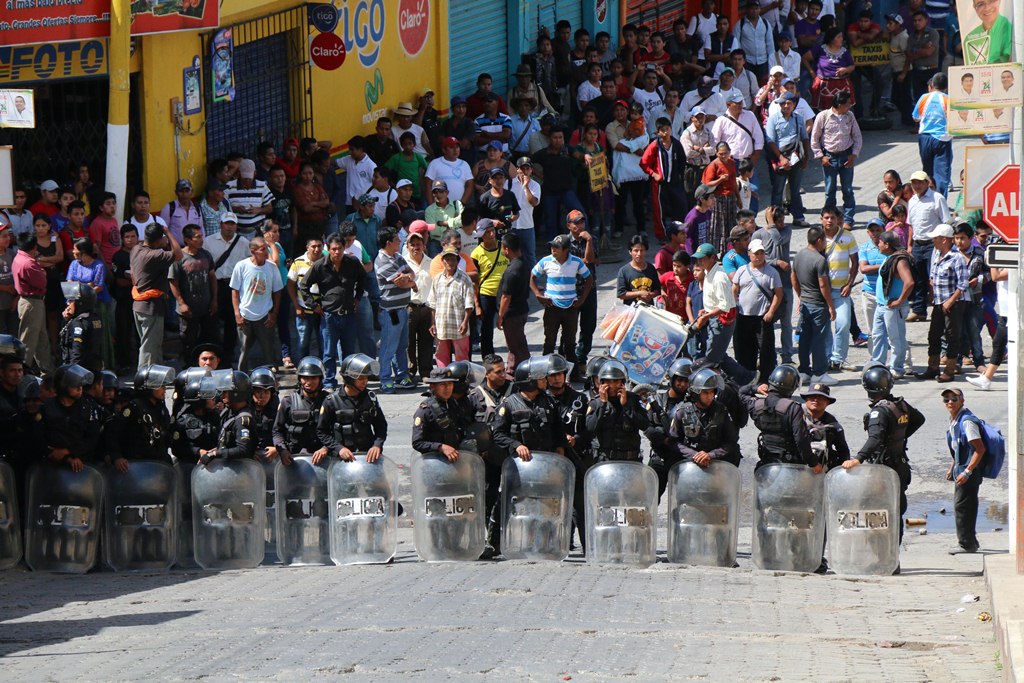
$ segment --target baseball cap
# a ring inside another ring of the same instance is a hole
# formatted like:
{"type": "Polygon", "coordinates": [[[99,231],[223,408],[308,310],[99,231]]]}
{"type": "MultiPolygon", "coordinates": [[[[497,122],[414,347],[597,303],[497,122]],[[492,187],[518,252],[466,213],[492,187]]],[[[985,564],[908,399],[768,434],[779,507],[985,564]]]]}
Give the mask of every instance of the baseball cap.
{"type": "Polygon", "coordinates": [[[492,178],[500,175],[501,176],[506,177],[507,175],[505,169],[502,167],[497,167],[490,170],[488,177],[492,178]]]}
{"type": "Polygon", "coordinates": [[[664,226],[666,237],[671,237],[671,236],[682,232],[684,228],[682,223],[678,221],[670,220],[665,222],[664,226]]]}
{"type": "Polygon", "coordinates": [[[450,137],[445,137],[442,141],[442,147],[459,147],[460,145],[458,138],[448,136],[450,137]]]}
{"type": "Polygon", "coordinates": [[[408,186],[412,186],[413,183],[408,179],[401,179],[395,184],[395,189],[399,189],[408,186]]]}
{"type": "Polygon", "coordinates": [[[435,367],[430,372],[428,378],[424,380],[426,384],[449,383],[454,383],[456,380],[450,367],[438,368],[440,367],[435,367]]]}
{"type": "Polygon", "coordinates": [[[727,98],[727,103],[744,103],[744,99],[741,93],[737,91],[733,91],[727,98]]]}
{"type": "Polygon", "coordinates": [[[785,86],[789,84],[795,84],[795,81],[791,78],[786,77],[788,78],[783,79],[782,84],[780,85],[785,86]]]}
{"type": "Polygon", "coordinates": [[[294,146],[297,147],[299,146],[298,140],[293,137],[284,140],[282,147],[294,146]]]}
{"type": "Polygon", "coordinates": [[[190,180],[183,178],[178,180],[175,187],[175,191],[192,190],[193,186],[190,180]]]}
{"type": "Polygon", "coordinates": [[[516,168],[522,168],[528,166],[533,167],[532,161],[528,156],[522,156],[516,160],[516,168]]]}
{"type": "Polygon", "coordinates": [[[704,108],[698,105],[693,107],[690,111],[690,116],[693,117],[704,115],[706,116],[706,112],[704,108]]]}
{"type": "Polygon", "coordinates": [[[488,230],[495,229],[494,222],[490,219],[486,218],[482,218],[477,221],[477,226],[472,236],[479,238],[483,236],[488,230]]]}
{"type": "Polygon", "coordinates": [[[43,191],[57,191],[59,187],[58,183],[53,180],[47,180],[40,184],[39,189],[43,191]]]}
{"type": "Polygon", "coordinates": [[[945,224],[940,224],[931,230],[930,236],[932,239],[942,237],[953,239],[954,234],[952,226],[945,224]]]}
{"type": "Polygon", "coordinates": [[[567,215],[567,222],[576,223],[580,222],[585,221],[586,217],[581,211],[577,210],[571,210],[567,215]]]}
{"type": "Polygon", "coordinates": [[[793,38],[791,34],[787,31],[782,31],[777,34],[776,38],[776,42],[780,42],[784,40],[792,42],[793,38]]]}
{"type": "Polygon", "coordinates": [[[956,396],[962,400],[964,397],[964,395],[960,389],[956,388],[947,388],[942,391],[941,394],[942,397],[945,398],[947,394],[952,394],[956,396]]]}
{"type": "Polygon", "coordinates": [[[718,83],[718,80],[709,76],[702,76],[697,84],[698,89],[708,89],[712,87],[718,83]]]}
{"type": "Polygon", "coordinates": [[[828,399],[829,404],[835,403],[837,399],[831,396],[829,386],[821,383],[814,383],[808,387],[808,389],[800,394],[801,398],[806,400],[812,397],[819,396],[824,397],[828,399]]]}
{"type": "Polygon", "coordinates": [[[424,97],[428,95],[432,95],[436,93],[435,92],[433,88],[429,86],[428,86],[423,89],[421,93],[421,97],[424,97]]]}
{"type": "Polygon", "coordinates": [[[781,74],[785,74],[785,70],[781,65],[776,65],[770,68],[770,75],[781,74]]]}
{"type": "Polygon", "coordinates": [[[613,106],[621,106],[626,109],[628,110],[629,109],[629,105],[627,101],[623,99],[618,99],[614,102],[613,106]]]}
{"type": "Polygon", "coordinates": [[[761,252],[765,252],[765,247],[763,241],[759,239],[754,239],[749,243],[748,248],[748,252],[752,253],[761,252]]]}
{"type": "Polygon", "coordinates": [[[794,93],[786,91],[779,96],[775,100],[776,103],[781,103],[787,101],[795,101],[799,100],[799,96],[794,93]]]}
{"type": "Polygon", "coordinates": [[[225,212],[221,218],[221,223],[238,223],[238,219],[236,214],[232,212],[225,212]]]}
{"type": "Polygon", "coordinates": [[[255,177],[255,165],[254,161],[247,159],[242,159],[239,164],[239,174],[241,178],[252,179],[255,177]]]}
{"type": "Polygon", "coordinates": [[[449,244],[442,249],[441,255],[442,257],[450,255],[454,256],[459,257],[460,253],[458,249],[453,246],[454,245],[449,244]]]}
{"type": "Polygon", "coordinates": [[[750,233],[742,226],[734,226],[730,231],[729,236],[729,240],[731,241],[743,238],[744,237],[749,237],[750,233]]]}
{"type": "Polygon", "coordinates": [[[891,13],[884,16],[887,21],[892,21],[896,23],[901,26],[904,24],[902,16],[895,13],[891,13]]]}
{"type": "Polygon", "coordinates": [[[569,235],[565,234],[561,234],[556,236],[551,240],[550,240],[548,245],[559,249],[566,249],[570,247],[571,241],[569,235]]]}
{"type": "Polygon", "coordinates": [[[481,100],[485,102],[494,101],[498,99],[496,94],[493,92],[488,92],[481,95],[481,100]]]}
{"type": "Polygon", "coordinates": [[[432,226],[420,218],[409,223],[408,232],[411,235],[415,234],[426,239],[430,232],[432,226]]]}
{"type": "Polygon", "coordinates": [[[701,184],[695,189],[694,194],[695,199],[699,200],[713,194],[716,188],[707,185],[701,184]]]}
{"type": "Polygon", "coordinates": [[[705,243],[700,245],[697,249],[691,256],[694,259],[712,256],[717,256],[717,252],[714,246],[708,243],[705,243]]]}
{"type": "Polygon", "coordinates": [[[880,229],[884,229],[885,224],[884,221],[876,216],[872,218],[868,221],[866,225],[866,229],[870,229],[874,226],[880,229]]]}
{"type": "Polygon", "coordinates": [[[929,178],[928,174],[924,170],[919,170],[912,173],[909,180],[914,180],[928,182],[929,178]]]}
{"type": "Polygon", "coordinates": [[[726,72],[728,72],[735,76],[735,70],[730,67],[725,67],[719,75],[723,74],[726,72]]]}
{"type": "Polygon", "coordinates": [[[462,104],[466,104],[466,99],[461,96],[455,96],[451,98],[451,106],[453,107],[462,104]]]}
{"type": "Polygon", "coordinates": [[[367,204],[374,204],[378,202],[378,197],[368,193],[364,193],[357,198],[357,203],[364,205],[367,204]]]}
{"type": "Polygon", "coordinates": [[[442,180],[435,180],[432,185],[431,192],[441,191],[448,191],[449,189],[446,182],[442,180]]]}
{"type": "Polygon", "coordinates": [[[497,140],[493,140],[488,142],[486,146],[487,148],[491,148],[501,150],[503,150],[503,143],[497,140]]]}

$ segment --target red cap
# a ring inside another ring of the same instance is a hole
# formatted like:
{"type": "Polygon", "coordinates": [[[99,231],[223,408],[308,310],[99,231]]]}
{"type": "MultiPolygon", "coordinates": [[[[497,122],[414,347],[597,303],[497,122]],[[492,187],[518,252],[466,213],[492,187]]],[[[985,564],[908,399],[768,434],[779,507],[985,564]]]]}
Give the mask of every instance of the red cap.
{"type": "Polygon", "coordinates": [[[299,143],[297,139],[293,137],[285,139],[283,143],[282,148],[289,146],[293,146],[298,147],[299,143]]]}
{"type": "Polygon", "coordinates": [[[442,147],[459,147],[460,145],[459,140],[454,137],[445,137],[442,141],[442,147]]]}
{"type": "Polygon", "coordinates": [[[409,234],[417,234],[426,239],[429,235],[430,231],[433,226],[431,226],[423,220],[415,220],[410,225],[408,229],[409,234]]]}

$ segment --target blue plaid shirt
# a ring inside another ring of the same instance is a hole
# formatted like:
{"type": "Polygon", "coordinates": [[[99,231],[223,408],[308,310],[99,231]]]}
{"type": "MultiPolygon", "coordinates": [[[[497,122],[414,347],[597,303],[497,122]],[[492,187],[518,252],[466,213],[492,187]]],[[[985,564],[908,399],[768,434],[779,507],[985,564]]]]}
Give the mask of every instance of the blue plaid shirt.
{"type": "Polygon", "coordinates": [[[929,276],[932,284],[933,300],[936,305],[940,305],[952,296],[955,290],[961,290],[961,301],[972,301],[968,283],[969,279],[967,263],[962,254],[953,247],[944,256],[940,256],[937,249],[934,253],[929,276]]]}

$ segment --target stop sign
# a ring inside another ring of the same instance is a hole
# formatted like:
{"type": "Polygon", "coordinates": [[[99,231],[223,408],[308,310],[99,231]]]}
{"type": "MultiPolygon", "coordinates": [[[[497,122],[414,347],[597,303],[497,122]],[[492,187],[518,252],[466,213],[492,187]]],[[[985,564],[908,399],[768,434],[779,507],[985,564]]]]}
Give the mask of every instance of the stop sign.
{"type": "Polygon", "coordinates": [[[1021,202],[1020,191],[1020,165],[1005,165],[985,186],[983,192],[983,218],[997,233],[1009,242],[1018,243],[1021,202]]]}

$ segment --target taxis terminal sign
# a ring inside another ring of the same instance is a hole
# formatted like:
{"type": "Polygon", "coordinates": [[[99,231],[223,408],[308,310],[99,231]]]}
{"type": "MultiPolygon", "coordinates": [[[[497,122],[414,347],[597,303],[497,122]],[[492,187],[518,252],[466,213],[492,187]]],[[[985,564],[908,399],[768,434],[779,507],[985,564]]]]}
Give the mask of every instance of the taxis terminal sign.
{"type": "MultiPolygon", "coordinates": [[[[52,43],[109,37],[109,29],[111,0],[2,0],[4,11],[0,16],[0,46],[24,45],[38,43],[52,43]]],[[[219,19],[219,0],[132,0],[132,34],[145,34],[192,30],[217,27],[219,19]]]]}

